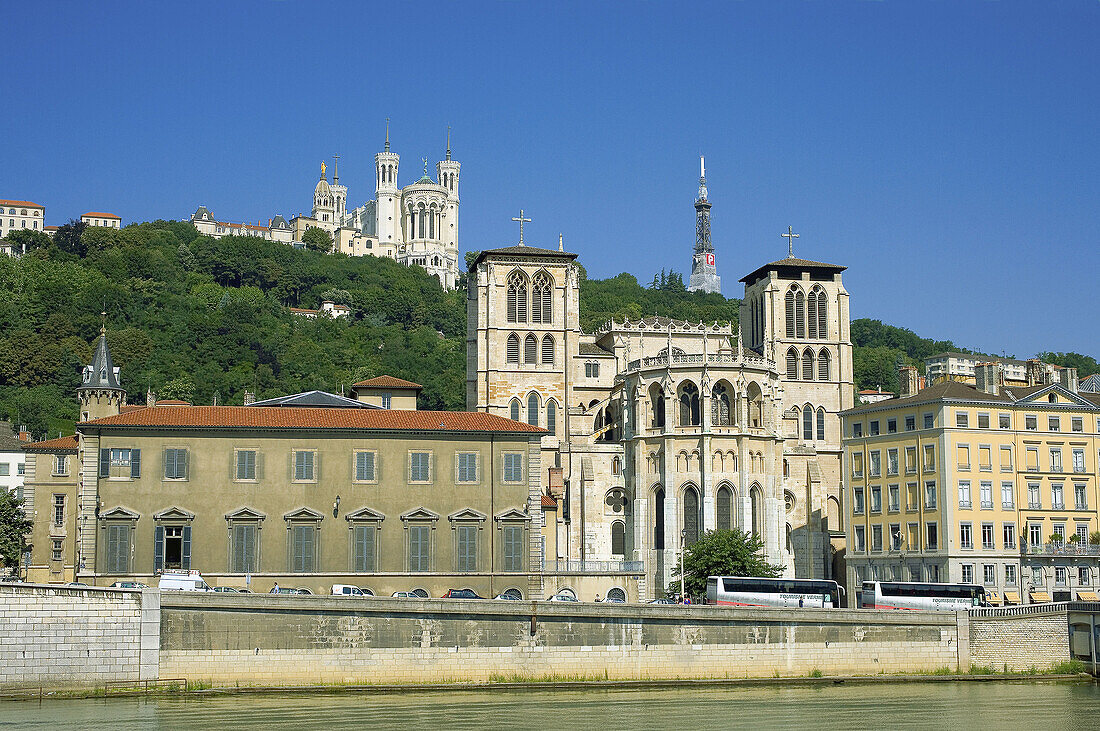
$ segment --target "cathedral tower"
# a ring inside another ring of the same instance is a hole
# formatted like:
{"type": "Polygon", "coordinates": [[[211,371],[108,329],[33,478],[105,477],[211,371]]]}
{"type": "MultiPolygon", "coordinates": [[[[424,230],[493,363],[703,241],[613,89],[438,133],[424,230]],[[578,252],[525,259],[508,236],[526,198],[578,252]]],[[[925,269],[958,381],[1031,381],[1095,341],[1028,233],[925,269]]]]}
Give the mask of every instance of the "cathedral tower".
{"type": "Polygon", "coordinates": [[[312,216],[324,229],[331,233],[337,225],[335,217],[335,205],[333,193],[326,177],[326,165],[322,160],[321,165],[321,176],[315,187],[312,216]]]}
{"type": "Polygon", "coordinates": [[[710,208],[706,183],[704,158],[700,157],[700,176],[698,197],[695,202],[696,216],[696,240],[688,289],[690,291],[700,291],[721,294],[720,279],[716,272],[714,248],[711,241],[710,208]]]}
{"type": "Polygon", "coordinates": [[[126,393],[119,382],[119,368],[114,366],[107,344],[105,326],[102,326],[91,363],[85,366],[82,372],[82,384],[76,389],[80,408],[80,422],[119,414],[126,400],[126,393]]]}
{"type": "Polygon", "coordinates": [[[389,120],[387,119],[386,137],[384,151],[376,154],[376,208],[377,222],[375,229],[380,245],[394,245],[402,240],[397,234],[397,227],[400,221],[400,212],[399,191],[397,183],[398,177],[399,155],[390,151],[389,132],[389,120]]]}

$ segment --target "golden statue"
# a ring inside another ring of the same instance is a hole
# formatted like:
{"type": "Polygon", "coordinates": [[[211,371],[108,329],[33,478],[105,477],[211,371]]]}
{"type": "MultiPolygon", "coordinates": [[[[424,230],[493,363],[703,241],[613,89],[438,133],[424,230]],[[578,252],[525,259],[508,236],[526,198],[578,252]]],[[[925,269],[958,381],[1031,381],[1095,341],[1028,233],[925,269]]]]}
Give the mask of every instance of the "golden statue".
{"type": "Polygon", "coordinates": [[[320,168],[321,166],[321,177],[324,178],[325,176],[326,170],[326,166],[324,161],[321,161],[320,168]]]}

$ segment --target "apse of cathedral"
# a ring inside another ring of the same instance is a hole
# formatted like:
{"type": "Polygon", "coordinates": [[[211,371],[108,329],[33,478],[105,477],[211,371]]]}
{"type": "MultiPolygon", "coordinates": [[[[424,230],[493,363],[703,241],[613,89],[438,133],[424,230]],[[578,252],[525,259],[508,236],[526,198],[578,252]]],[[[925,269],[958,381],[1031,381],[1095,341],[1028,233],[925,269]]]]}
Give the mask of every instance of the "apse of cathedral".
{"type": "Polygon", "coordinates": [[[582,332],[579,322],[579,279],[575,253],[523,245],[482,251],[470,267],[467,342],[467,407],[543,426],[541,466],[543,557],[551,592],[555,570],[574,587],[587,575],[597,587],[610,577],[635,585],[640,599],[662,594],[673,579],[681,548],[709,530],[738,528],[761,536],[765,558],[793,577],[843,577],[843,527],[840,522],[841,441],[839,412],[853,405],[853,384],[848,295],[842,284],[843,267],[789,256],[763,265],[745,277],[739,325],[683,322],[659,316],[608,322],[593,332],[582,332]]]}

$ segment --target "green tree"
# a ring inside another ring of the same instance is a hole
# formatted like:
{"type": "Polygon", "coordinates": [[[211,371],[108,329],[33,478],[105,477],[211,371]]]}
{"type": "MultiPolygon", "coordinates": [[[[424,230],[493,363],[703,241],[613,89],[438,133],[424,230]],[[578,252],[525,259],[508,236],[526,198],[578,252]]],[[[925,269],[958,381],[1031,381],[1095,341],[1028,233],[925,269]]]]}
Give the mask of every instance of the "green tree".
{"type": "Polygon", "coordinates": [[[70,220],[67,224],[60,226],[53,236],[53,245],[60,251],[80,257],[84,257],[87,252],[86,243],[82,241],[82,235],[88,224],[75,220],[70,220]]]}
{"type": "Polygon", "coordinates": [[[331,252],[333,245],[333,240],[330,234],[322,229],[310,226],[303,234],[302,240],[308,250],[326,253],[331,252]]]}
{"type": "Polygon", "coordinates": [[[51,242],[49,236],[42,232],[32,229],[19,229],[10,231],[4,239],[17,245],[17,253],[25,253],[35,250],[48,248],[51,242]]]}
{"type": "MultiPolygon", "coordinates": [[[[699,597],[706,593],[707,577],[712,576],[740,576],[779,577],[783,567],[767,563],[761,555],[764,544],[759,536],[735,529],[709,531],[694,543],[686,547],[683,559],[685,590],[688,596],[699,597]]],[[[677,579],[668,585],[668,594],[680,593],[680,563],[672,570],[677,579]]]]}
{"type": "Polygon", "coordinates": [[[26,542],[26,535],[31,530],[32,523],[23,510],[22,502],[16,498],[15,494],[6,490],[0,490],[0,564],[16,573],[20,558],[24,552],[30,548],[26,542]]]}

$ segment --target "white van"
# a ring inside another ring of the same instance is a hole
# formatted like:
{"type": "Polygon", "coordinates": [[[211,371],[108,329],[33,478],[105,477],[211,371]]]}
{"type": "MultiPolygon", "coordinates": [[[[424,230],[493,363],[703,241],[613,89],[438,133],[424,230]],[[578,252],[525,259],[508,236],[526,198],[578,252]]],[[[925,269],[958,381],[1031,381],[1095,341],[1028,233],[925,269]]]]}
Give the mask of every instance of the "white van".
{"type": "Polygon", "coordinates": [[[368,595],[357,586],[349,585],[334,584],[331,588],[332,595],[337,596],[348,596],[364,598],[368,595]]]}
{"type": "Polygon", "coordinates": [[[203,591],[211,591],[211,587],[206,583],[198,572],[181,572],[177,573],[166,573],[161,575],[159,586],[160,590],[203,591]]]}

